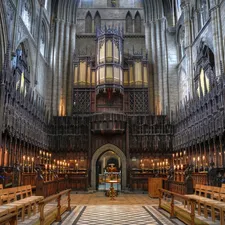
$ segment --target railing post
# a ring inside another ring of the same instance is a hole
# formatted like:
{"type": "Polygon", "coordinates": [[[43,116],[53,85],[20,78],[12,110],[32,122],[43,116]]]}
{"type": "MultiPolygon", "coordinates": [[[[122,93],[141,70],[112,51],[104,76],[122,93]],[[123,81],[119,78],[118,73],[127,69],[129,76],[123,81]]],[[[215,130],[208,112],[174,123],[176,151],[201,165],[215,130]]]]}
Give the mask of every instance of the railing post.
{"type": "Polygon", "coordinates": [[[171,194],[171,207],[170,218],[174,218],[174,196],[175,195],[171,194]]]}
{"type": "Polygon", "coordinates": [[[70,195],[71,190],[69,190],[68,193],[68,204],[67,211],[70,211],[71,209],[71,205],[70,204],[71,200],[70,195]]]}
{"type": "Polygon", "coordinates": [[[56,222],[60,222],[61,220],[61,212],[60,214],[61,208],[61,204],[60,203],[61,199],[61,195],[59,195],[57,199],[58,204],[57,205],[57,213],[56,222]]]}
{"type": "Polygon", "coordinates": [[[44,225],[45,220],[44,213],[44,205],[45,207],[44,203],[43,203],[39,205],[40,215],[40,225],[44,225]]]}
{"type": "Polygon", "coordinates": [[[195,225],[195,207],[196,203],[195,200],[191,200],[191,215],[190,213],[191,221],[191,225],[195,225]]]}

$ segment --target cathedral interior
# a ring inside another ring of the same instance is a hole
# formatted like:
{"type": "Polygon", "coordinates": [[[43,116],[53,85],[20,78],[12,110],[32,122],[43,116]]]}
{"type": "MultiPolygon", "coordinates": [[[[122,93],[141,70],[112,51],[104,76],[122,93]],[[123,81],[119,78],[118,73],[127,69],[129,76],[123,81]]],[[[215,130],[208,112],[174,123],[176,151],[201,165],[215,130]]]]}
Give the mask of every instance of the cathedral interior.
{"type": "MultiPolygon", "coordinates": [[[[76,193],[90,193],[104,196],[105,201],[118,199],[125,194],[135,196],[146,194],[146,199],[159,198],[157,210],[152,203],[143,203],[144,209],[132,207],[128,213],[124,207],[112,210],[137,215],[133,220],[114,224],[225,224],[225,80],[225,0],[1,0],[0,5],[0,224],[21,224],[35,214],[39,205],[38,218],[39,224],[50,224],[54,221],[65,221],[58,224],[112,224],[112,222],[94,222],[88,216],[89,222],[85,223],[85,213],[95,213],[96,208],[90,206],[76,207],[76,193]],[[46,204],[54,199],[58,199],[58,213],[56,217],[45,214],[46,204]],[[63,211],[72,211],[79,216],[69,222],[70,215],[62,220],[63,211]],[[68,206],[60,205],[61,196],[67,196],[68,206]],[[184,203],[182,210],[178,210],[175,200],[184,203]],[[136,219],[141,215],[145,222],[139,223],[136,219]],[[160,210],[166,211],[168,216],[163,215],[160,210]],[[171,219],[176,217],[180,220],[175,222],[171,219]],[[166,221],[159,221],[162,216],[166,221]]],[[[105,215],[113,209],[112,207],[102,209],[105,215]]]]}

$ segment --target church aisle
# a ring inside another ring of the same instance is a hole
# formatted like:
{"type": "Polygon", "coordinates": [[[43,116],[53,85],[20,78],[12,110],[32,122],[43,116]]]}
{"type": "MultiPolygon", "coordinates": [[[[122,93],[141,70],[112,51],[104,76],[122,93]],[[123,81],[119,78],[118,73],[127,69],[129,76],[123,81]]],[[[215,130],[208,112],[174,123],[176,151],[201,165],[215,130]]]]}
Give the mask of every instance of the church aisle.
{"type": "MultiPolygon", "coordinates": [[[[61,223],[54,223],[54,225],[97,225],[95,224],[102,225],[112,225],[110,224],[119,225],[165,225],[172,225],[177,223],[170,220],[153,207],[152,206],[130,205],[89,205],[87,206],[79,206],[74,209],[70,214],[65,217],[61,223]]],[[[178,223],[181,224],[183,223],[178,223]]]]}

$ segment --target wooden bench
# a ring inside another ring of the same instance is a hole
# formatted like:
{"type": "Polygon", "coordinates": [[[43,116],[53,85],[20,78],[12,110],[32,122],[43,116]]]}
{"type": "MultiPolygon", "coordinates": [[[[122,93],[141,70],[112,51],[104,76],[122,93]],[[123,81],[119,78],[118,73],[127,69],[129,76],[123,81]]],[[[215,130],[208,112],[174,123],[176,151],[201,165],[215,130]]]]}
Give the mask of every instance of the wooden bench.
{"type": "Polygon", "coordinates": [[[39,202],[45,197],[41,196],[33,196],[32,194],[32,190],[31,185],[26,185],[28,186],[22,186],[0,190],[0,204],[2,208],[15,209],[16,207],[16,211],[19,216],[20,214],[23,222],[25,217],[25,213],[26,211],[28,215],[28,219],[31,215],[32,210],[34,215],[35,213],[36,215],[36,207],[39,202]]]}
{"type": "Polygon", "coordinates": [[[197,186],[196,189],[199,190],[200,188],[200,191],[195,191],[195,194],[191,195],[184,195],[190,199],[195,200],[196,200],[198,207],[198,214],[201,215],[201,214],[202,209],[204,213],[204,217],[207,218],[209,212],[211,213],[212,221],[215,221],[216,211],[217,210],[220,217],[220,224],[223,225],[225,224],[224,220],[225,206],[225,189],[222,185],[222,188],[211,186],[201,185],[201,187],[197,186]]]}

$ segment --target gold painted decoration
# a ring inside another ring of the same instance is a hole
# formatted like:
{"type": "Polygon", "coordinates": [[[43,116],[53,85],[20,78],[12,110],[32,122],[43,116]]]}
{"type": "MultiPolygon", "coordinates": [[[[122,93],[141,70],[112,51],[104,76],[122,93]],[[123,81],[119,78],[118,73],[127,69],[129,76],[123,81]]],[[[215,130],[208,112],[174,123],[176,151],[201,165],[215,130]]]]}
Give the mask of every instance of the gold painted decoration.
{"type": "Polygon", "coordinates": [[[85,85],[86,81],[86,75],[87,63],[85,60],[84,62],[80,62],[80,75],[79,84],[81,85],[85,85]]]}
{"type": "Polygon", "coordinates": [[[101,84],[100,83],[100,70],[98,68],[97,73],[97,85],[101,84]]]}
{"type": "Polygon", "coordinates": [[[128,86],[129,84],[128,75],[128,71],[124,71],[124,86],[128,86]]]}
{"type": "Polygon", "coordinates": [[[87,70],[87,85],[90,85],[91,81],[91,69],[90,65],[88,65],[87,70]]]}
{"type": "Polygon", "coordinates": [[[77,85],[78,83],[78,66],[75,66],[74,71],[74,84],[77,85]]]}
{"type": "Polygon", "coordinates": [[[107,81],[108,79],[112,81],[113,77],[113,67],[111,66],[107,66],[106,69],[106,77],[107,81]]]}
{"type": "Polygon", "coordinates": [[[106,45],[106,62],[112,62],[112,57],[113,53],[112,46],[112,41],[111,40],[107,40],[106,45]]]}
{"type": "Polygon", "coordinates": [[[99,63],[104,63],[105,61],[105,42],[102,42],[104,43],[100,45],[100,58],[99,63]]]}
{"type": "Polygon", "coordinates": [[[105,67],[101,67],[100,70],[100,84],[106,83],[105,82],[105,67]]]}
{"type": "Polygon", "coordinates": [[[135,66],[134,64],[135,68],[135,84],[137,85],[141,85],[142,83],[142,63],[140,62],[135,62],[135,66]]]}
{"type": "Polygon", "coordinates": [[[117,64],[119,61],[119,49],[117,45],[116,44],[115,42],[114,44],[114,60],[117,64]]]}
{"type": "Polygon", "coordinates": [[[95,85],[96,79],[95,75],[96,75],[95,71],[92,71],[92,85],[95,85]]]}
{"type": "Polygon", "coordinates": [[[145,65],[143,66],[144,74],[144,86],[146,86],[147,88],[148,84],[148,78],[147,69],[147,65],[145,65]]]}
{"type": "Polygon", "coordinates": [[[134,70],[133,65],[130,65],[129,68],[129,73],[130,85],[133,85],[134,83],[134,78],[133,74],[134,70]]]}
{"type": "Polygon", "coordinates": [[[118,67],[114,67],[114,81],[115,83],[119,83],[120,79],[120,72],[118,67]]]}
{"type": "Polygon", "coordinates": [[[120,67],[120,85],[123,85],[123,71],[120,67]]]}

